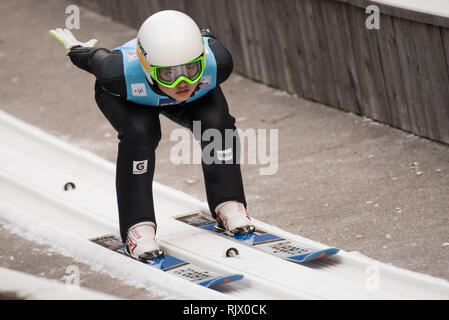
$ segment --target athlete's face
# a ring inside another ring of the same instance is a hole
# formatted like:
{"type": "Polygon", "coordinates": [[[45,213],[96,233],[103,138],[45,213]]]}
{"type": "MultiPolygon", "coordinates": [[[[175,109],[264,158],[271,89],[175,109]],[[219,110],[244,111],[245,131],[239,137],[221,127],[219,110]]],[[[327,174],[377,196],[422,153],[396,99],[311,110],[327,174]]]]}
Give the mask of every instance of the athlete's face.
{"type": "Polygon", "coordinates": [[[183,101],[187,100],[191,96],[195,89],[197,85],[198,84],[195,84],[191,85],[184,81],[181,81],[176,87],[172,88],[168,88],[163,86],[158,83],[159,89],[168,96],[178,101],[183,101]]]}

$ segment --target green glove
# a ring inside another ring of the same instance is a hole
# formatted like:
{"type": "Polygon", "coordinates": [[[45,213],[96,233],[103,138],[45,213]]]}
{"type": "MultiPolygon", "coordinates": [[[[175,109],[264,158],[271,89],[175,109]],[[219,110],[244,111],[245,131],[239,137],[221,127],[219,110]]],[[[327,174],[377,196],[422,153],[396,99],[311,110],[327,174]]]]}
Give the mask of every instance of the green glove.
{"type": "Polygon", "coordinates": [[[57,39],[60,43],[62,43],[66,51],[66,54],[68,54],[71,48],[75,46],[90,47],[95,47],[98,41],[97,39],[92,39],[88,41],[83,43],[77,40],[69,29],[65,29],[57,28],[58,29],[53,29],[49,31],[50,35],[51,35],[57,39]]]}

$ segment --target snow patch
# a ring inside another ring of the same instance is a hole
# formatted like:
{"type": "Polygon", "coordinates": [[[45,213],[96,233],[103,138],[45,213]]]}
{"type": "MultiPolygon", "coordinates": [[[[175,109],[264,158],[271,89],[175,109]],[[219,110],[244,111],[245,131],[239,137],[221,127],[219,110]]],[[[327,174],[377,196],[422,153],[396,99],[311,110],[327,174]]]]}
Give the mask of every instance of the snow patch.
{"type": "Polygon", "coordinates": [[[445,17],[449,17],[449,1],[445,0],[434,0],[430,1],[420,0],[372,0],[375,2],[402,8],[410,10],[429,14],[439,16],[445,17]]]}

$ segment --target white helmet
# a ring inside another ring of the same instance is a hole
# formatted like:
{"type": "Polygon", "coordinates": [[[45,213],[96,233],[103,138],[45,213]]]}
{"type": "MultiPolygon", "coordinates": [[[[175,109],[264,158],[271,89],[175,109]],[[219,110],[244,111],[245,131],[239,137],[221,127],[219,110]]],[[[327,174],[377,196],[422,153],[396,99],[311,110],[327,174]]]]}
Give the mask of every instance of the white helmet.
{"type": "Polygon", "coordinates": [[[181,12],[172,10],[165,10],[156,13],[147,18],[139,29],[137,36],[137,52],[144,71],[150,83],[154,83],[151,78],[155,78],[152,73],[151,66],[176,66],[188,63],[202,55],[204,52],[204,45],[200,29],[194,21],[187,15],[181,12]]]}

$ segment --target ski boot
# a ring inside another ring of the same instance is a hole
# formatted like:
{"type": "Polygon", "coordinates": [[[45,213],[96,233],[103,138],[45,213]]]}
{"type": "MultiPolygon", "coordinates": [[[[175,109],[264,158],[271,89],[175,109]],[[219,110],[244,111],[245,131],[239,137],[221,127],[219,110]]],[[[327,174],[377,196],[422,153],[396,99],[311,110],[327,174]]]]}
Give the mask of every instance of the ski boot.
{"type": "Polygon", "coordinates": [[[216,207],[216,219],[217,223],[215,229],[219,231],[223,231],[228,234],[232,236],[240,236],[249,234],[255,232],[255,226],[251,224],[251,220],[243,204],[235,201],[229,201],[221,204],[216,207]]]}
{"type": "Polygon", "coordinates": [[[147,262],[151,260],[155,260],[160,258],[164,256],[164,252],[160,249],[155,239],[156,227],[154,223],[146,221],[133,225],[128,231],[126,241],[126,253],[131,257],[135,259],[143,262],[147,262]]]}

